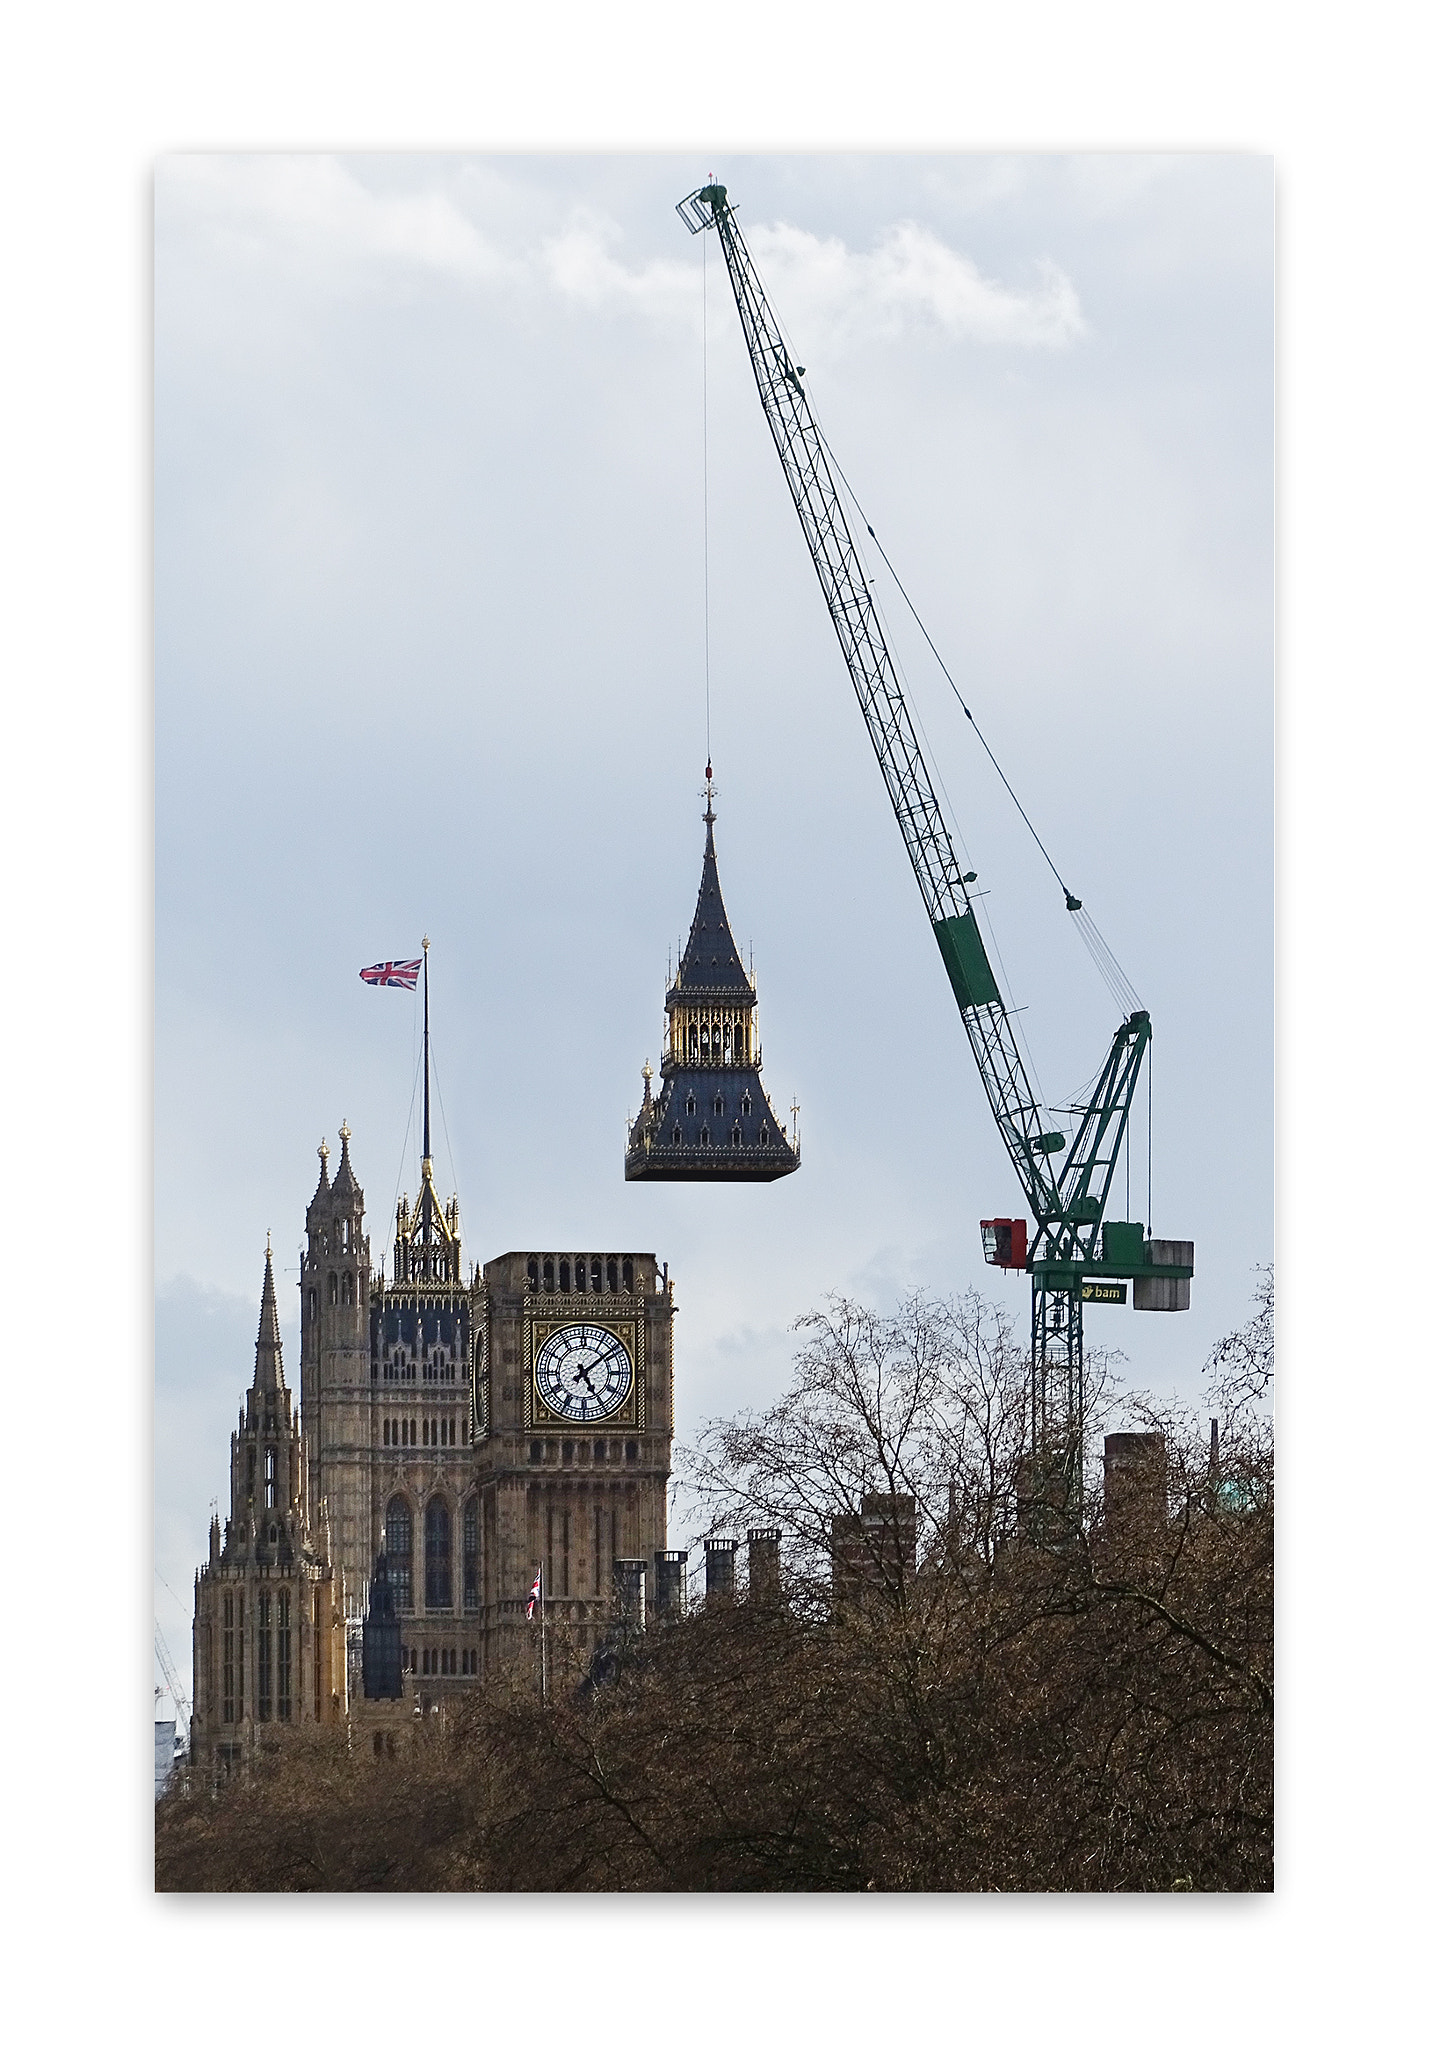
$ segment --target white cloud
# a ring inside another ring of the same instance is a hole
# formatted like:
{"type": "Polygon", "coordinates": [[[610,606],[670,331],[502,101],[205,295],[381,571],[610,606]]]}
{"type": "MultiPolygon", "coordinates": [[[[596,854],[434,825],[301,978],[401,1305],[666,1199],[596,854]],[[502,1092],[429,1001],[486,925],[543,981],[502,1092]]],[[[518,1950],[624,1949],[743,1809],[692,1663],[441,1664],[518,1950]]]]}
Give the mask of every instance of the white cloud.
{"type": "Polygon", "coordinates": [[[837,238],[823,238],[785,224],[749,228],[746,238],[757,264],[803,345],[817,341],[827,353],[871,339],[885,340],[919,327],[930,327],[956,339],[1034,347],[1063,347],[1088,331],[1071,280],[1049,260],[1039,265],[1039,283],[1024,292],[982,275],[972,261],[917,223],[907,220],[889,230],[871,252],[852,252],[837,238]]]}
{"type": "Polygon", "coordinates": [[[250,241],[260,256],[275,243],[297,249],[329,271],[376,260],[402,263],[474,282],[495,281],[511,271],[511,263],[465,214],[439,183],[411,191],[375,191],[333,156],[257,155],[242,157],[185,157],[169,160],[161,173],[165,194],[213,231],[250,241]]]}
{"type": "MultiPolygon", "coordinates": [[[[255,155],[243,157],[176,157],[161,172],[164,196],[213,238],[262,256],[277,246],[298,257],[309,274],[343,277],[396,264],[435,273],[470,286],[535,287],[589,310],[629,310],[656,320],[695,318],[700,301],[700,270],[694,261],[663,258],[628,264],[617,253],[622,229],[609,215],[583,206],[567,212],[558,227],[507,249],[471,219],[454,194],[450,171],[402,185],[402,167],[365,176],[332,155],[255,155]]],[[[820,346],[825,353],[923,328],[957,339],[1035,348],[1062,347],[1087,332],[1074,287],[1062,269],[1045,260],[1032,287],[1021,290],[983,275],[972,260],[914,221],[903,221],[865,253],[786,224],[750,226],[745,234],[757,264],[801,345],[820,346]]]]}
{"type": "Polygon", "coordinates": [[[557,292],[591,309],[624,305],[656,317],[698,316],[701,274],[692,263],[658,259],[633,267],[623,265],[610,249],[620,230],[607,218],[583,210],[569,217],[565,226],[542,245],[538,260],[540,271],[557,292]]]}

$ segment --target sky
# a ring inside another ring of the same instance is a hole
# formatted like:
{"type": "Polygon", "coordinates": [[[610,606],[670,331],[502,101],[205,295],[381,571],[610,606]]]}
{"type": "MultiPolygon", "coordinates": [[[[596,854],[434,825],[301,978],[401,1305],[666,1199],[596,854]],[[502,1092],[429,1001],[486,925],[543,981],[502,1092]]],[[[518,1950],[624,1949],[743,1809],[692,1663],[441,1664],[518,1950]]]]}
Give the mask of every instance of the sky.
{"type": "MultiPolygon", "coordinates": [[[[1069,1916],[1057,1901],[906,1901],[862,1916],[858,1968],[849,1966],[846,1914],[817,1901],[785,1911],[726,1904],[739,1963],[729,1992],[692,2003],[685,1946],[658,1942],[647,1963],[686,2032],[946,2019],[951,1980],[961,2013],[1006,2024],[1006,1985],[1072,2040],[1118,2032],[1106,2001],[1069,2001],[1067,1973],[1114,1972],[1129,2015],[1151,2002],[1171,2039],[1205,2032],[1204,2001],[1168,2001],[1189,1970],[1204,1973],[1208,1913],[1214,1918],[1220,2001],[1274,2035],[1302,2015],[1393,2036],[1416,1992],[1408,1801],[1420,1640],[1402,1625],[1417,1553],[1415,1490],[1376,1494],[1377,1571],[1346,1520],[1346,1437],[1388,1417],[1402,1434],[1424,1433],[1419,1299],[1392,1258],[1363,1256],[1416,1210],[1415,1150],[1381,1104],[1413,1088],[1424,977],[1413,935],[1423,918],[1425,444],[1420,18],[1399,4],[1369,0],[1353,20],[1279,0],[1201,0],[1195,10],[1023,0],[1000,11],[893,0],[873,24],[866,10],[733,3],[712,35],[707,18],[626,0],[613,12],[564,1],[528,11],[448,0],[388,12],[348,0],[251,0],[242,14],[141,0],[136,7],[33,10],[17,19],[0,77],[11,317],[0,332],[6,583],[0,626],[13,764],[1,808],[18,990],[8,1009],[6,1235],[26,1298],[76,1306],[85,1332],[72,1377],[79,1400],[32,1418],[26,1443],[44,1446],[66,1425],[66,1467],[84,1512],[56,1516],[52,1458],[14,1462],[16,1526],[46,1528],[68,1584],[103,1585],[89,1603],[83,1667],[112,1675],[110,1731],[95,1751],[93,1686],[64,1684],[64,1637],[39,1635],[52,1754],[94,1757],[99,1768],[22,1773],[11,1792],[13,1832],[26,1844],[17,1996],[43,1996],[72,2033],[118,1998],[187,2015],[231,1947],[228,1913],[197,1915],[152,1895],[147,1713],[154,1555],[182,1591],[208,1497],[219,1483],[258,1313],[261,1231],[286,1215],[290,1255],[315,1164],[305,1149],[344,1112],[376,1213],[385,1166],[362,1163],[384,1108],[330,1099],[342,1077],[286,1080],[292,1056],[267,1063],[272,1159],[244,1170],[227,1039],[214,1089],[194,1086],[198,1165],[164,1208],[180,1100],[173,1057],[165,764],[173,761],[161,390],[150,407],[152,352],[165,341],[162,302],[151,319],[156,189],[174,150],[354,144],[401,149],[479,139],[486,148],[646,150],[697,140],[651,199],[639,247],[677,264],[666,206],[715,166],[738,187],[732,145],[779,142],[802,152],[736,191],[746,226],[790,224],[869,253],[882,230],[907,216],[938,228],[931,209],[897,194],[864,231],[847,184],[833,218],[821,218],[831,160],[807,153],[855,143],[887,150],[902,138],[962,149],[1055,148],[1122,152],[1126,174],[1137,151],[1197,151],[1185,167],[1209,171],[1218,151],[1264,151],[1276,208],[1278,1329],[1283,1575],[1278,1629],[1278,1895],[1253,1907],[1209,1901],[1191,1917],[1124,1900],[1069,1916]],[[203,1255],[173,1249],[172,1217],[247,1213],[210,1231],[203,1255]],[[1366,1712],[1366,1671],[1373,1667],[1386,1700],[1383,1740],[1347,1744],[1366,1712]],[[150,1408],[152,1308],[189,1409],[162,1377],[150,1408]],[[1348,1001],[1326,967],[1352,953],[1375,1001],[1348,1001]],[[151,1549],[151,1471],[176,1504],[151,1549]],[[74,1910],[85,1917],[90,1969],[73,1970],[74,1910]],[[1025,1970],[1030,1914],[1046,1969],[1025,1970]],[[780,207],[774,185],[804,181],[798,207],[780,207]],[[283,1089],[322,1098],[276,1115],[283,1089]],[[291,1196],[272,1192],[298,1147],[291,1196]]],[[[1214,806],[1197,873],[1212,884],[1183,942],[1216,994],[1207,1059],[1260,1007],[1232,923],[1255,898],[1214,835],[1227,831],[1226,797],[1214,806]]],[[[762,908],[783,877],[766,870],[747,913],[760,961],[772,1087],[799,1090],[808,1161],[785,1191],[802,1188],[814,1158],[814,1050],[795,1039],[791,1007],[801,988],[765,984],[794,952],[787,927],[782,956],[762,908]]],[[[1107,290],[1093,290],[1098,247],[1117,255],[1135,225],[1113,208],[1034,238],[1071,282],[1090,336],[1057,358],[1069,374],[1102,359],[1117,337],[1107,290]]],[[[920,1076],[920,1116],[948,1120],[967,1105],[967,1058],[939,981],[918,941],[904,932],[928,980],[910,997],[908,1027],[937,1034],[935,1067],[898,1054],[886,1097],[920,1076]]],[[[1209,1204],[1176,1195],[1199,1243],[1195,1306],[1188,1318],[1119,1317],[1142,1376],[1152,1329],[1192,1333],[1176,1347],[1196,1359],[1222,1210],[1244,1199],[1254,1138],[1245,1118],[1217,1111],[1237,1141],[1235,1169],[1209,1204]]],[[[1161,809],[1132,862],[1073,875],[1150,1006],[1157,1026],[1159,1127],[1169,1092],[1176,1006],[1154,985],[1148,931],[1132,934],[1106,912],[1108,890],[1128,886],[1160,843],[1161,809]]],[[[963,1183],[1012,1185],[982,1123],[960,1124],[963,1153],[922,1133],[936,1200],[929,1212],[972,1263],[956,1204],[984,1207],[963,1183]]],[[[840,455],[877,438],[879,386],[796,335],[840,455]],[[848,377],[848,402],[835,406],[832,379],[848,377]]],[[[332,2003],[286,1901],[256,1902],[280,2005],[300,2021],[332,2003]]],[[[943,547],[915,592],[946,649],[975,626],[985,586],[943,547]]],[[[806,661],[823,632],[809,569],[771,508],[782,490],[767,445],[764,511],[806,661]]],[[[764,814],[722,760],[721,848],[728,884],[764,814]]],[[[1219,303],[1215,262],[1170,303],[1163,367],[1201,334],[1198,310],[1219,303]]],[[[940,445],[913,436],[899,476],[873,496],[860,463],[849,464],[878,524],[890,534],[914,475],[940,445]]],[[[560,1913],[560,1937],[578,1967],[604,1968],[610,1930],[600,1906],[560,1913]]],[[[812,735],[832,747],[853,711],[829,641],[809,695],[827,714],[812,735]]],[[[681,1426],[696,1352],[692,1269],[685,1249],[664,1238],[683,1304],[681,1426]]],[[[223,999],[285,1003],[299,984],[252,956],[223,999]]],[[[974,249],[968,212],[938,230],[986,279],[1030,287],[996,251],[974,249]]],[[[485,1899],[472,1908],[499,1952],[525,1953],[520,1902],[485,1899]]],[[[530,2018],[526,1978],[500,1967],[485,1973],[481,2010],[530,2018]]],[[[642,923],[639,967],[653,985],[630,1036],[654,1045],[660,937],[642,923]]],[[[995,873],[975,800],[941,728],[939,762],[975,824],[980,873],[995,873]]],[[[267,301],[240,286],[214,300],[215,321],[250,336],[267,301]]],[[[1057,1018],[1019,989],[1040,1064],[1054,1059],[1073,986],[1057,1018]]],[[[1142,281],[1187,242],[1162,219],[1136,237],[1142,281]]],[[[264,709],[269,747],[254,793],[302,735],[264,709]]],[[[470,2017],[470,1973],[425,1994],[433,2013],[470,2017]]],[[[1057,594],[1056,553],[1032,549],[1022,593],[1057,594]]],[[[956,465],[940,473],[935,546],[964,486],[956,465]]],[[[233,223],[229,250],[253,260],[271,238],[259,223],[233,223]]],[[[859,925],[863,945],[890,943],[917,906],[859,925]]],[[[670,873],[678,944],[699,872],[670,873]]],[[[991,361],[984,344],[950,348],[959,383],[991,361]]],[[[973,696],[988,725],[987,690],[1040,679],[1000,666],[973,696]]],[[[1160,1139],[1158,1183],[1201,1148],[1160,1139]]],[[[1159,524],[1129,521],[1132,562],[1143,568],[1159,524]]],[[[1001,473],[969,436],[982,507],[1001,473]]],[[[1000,891],[1012,888],[1015,844],[996,822],[1000,891]]],[[[865,759],[859,817],[870,824],[884,798],[865,759]]],[[[341,1944],[353,1908],[311,1902],[341,1944]]],[[[689,555],[682,557],[684,615],[700,652],[689,555]]],[[[1033,900],[999,915],[1004,956],[1033,900]]],[[[1049,759],[1046,742],[1012,761],[1016,783],[1049,759]]],[[[390,843],[360,887],[391,888],[390,843]]],[[[1189,435],[1194,471],[1215,454],[1216,434],[1189,435]]],[[[1129,266],[1100,266],[1130,313],[1129,266]]],[[[1236,246],[1229,217],[1213,224],[1211,254],[1236,246]]],[[[641,888],[665,890],[665,841],[641,888]]],[[[330,1067],[349,1035],[324,1016],[330,1067]]],[[[170,1641],[182,1658],[189,1609],[180,1601],[170,1641]]],[[[1054,365],[1025,353],[1009,371],[1044,374],[1054,365]]],[[[897,563],[924,537],[901,520],[897,563]]],[[[765,715],[799,676],[780,667],[765,715]]],[[[1065,800],[1050,825],[1070,833],[1079,816],[1065,800]]],[[[520,1038],[497,1049],[505,1069],[525,1057],[520,1038]]],[[[682,1932],[680,1901],[649,1908],[682,1932]]],[[[611,546],[601,523],[581,534],[582,547],[611,546]]],[[[687,409],[696,373],[689,353],[680,372],[687,409]]],[[[984,537],[970,509],[959,548],[984,537]]],[[[1004,527],[994,559],[1017,564],[1004,527]]],[[[272,900],[281,910],[295,892],[286,875],[272,900]]],[[[552,632],[562,622],[551,606],[533,623],[552,632]]],[[[1137,720],[1119,734],[1120,748],[1144,737],[1137,720]]],[[[570,353],[567,374],[584,380],[585,359],[570,353]]]]}
{"type": "MultiPolygon", "coordinates": [[[[802,1314],[837,1292],[889,1309],[905,1291],[981,1289],[1027,1321],[1026,1284],[983,1267],[978,1219],[1022,1213],[757,401],[717,244],[685,233],[674,204],[715,169],[727,188],[835,455],[1026,811],[1153,1016],[1151,1226],[1197,1243],[1191,1312],[1088,1311],[1088,1341],[1123,1351],[1132,1384],[1195,1398],[1207,1351],[1247,1315],[1257,1266],[1272,1259],[1272,168],[1265,155],[167,156],[154,185],[155,1114],[156,1544],[161,1623],[183,1669],[192,1580],[252,1357],[266,1231],[272,1230],[290,1383],[297,1381],[296,1266],[318,1147],[347,1118],[376,1257],[413,1171],[417,999],[361,985],[359,967],[431,944],[436,1179],[460,1197],[466,1250],[647,1249],[668,1262],[677,1297],[677,1434],[783,1390],[802,1314]],[[766,1086],[781,1115],[798,1099],[802,1169],[768,1188],[627,1185],[621,1156],[646,1057],[658,1064],[667,960],[684,944],[700,872],[707,673],[721,876],[734,930],[757,967],[766,1086]]],[[[1001,972],[1047,1101],[1066,1103],[1097,1068],[1118,1020],[1048,872],[878,561],[874,584],[951,820],[979,875],[1001,972]]],[[[1149,1219],[1146,1089],[1109,1212],[1149,1219]]]]}

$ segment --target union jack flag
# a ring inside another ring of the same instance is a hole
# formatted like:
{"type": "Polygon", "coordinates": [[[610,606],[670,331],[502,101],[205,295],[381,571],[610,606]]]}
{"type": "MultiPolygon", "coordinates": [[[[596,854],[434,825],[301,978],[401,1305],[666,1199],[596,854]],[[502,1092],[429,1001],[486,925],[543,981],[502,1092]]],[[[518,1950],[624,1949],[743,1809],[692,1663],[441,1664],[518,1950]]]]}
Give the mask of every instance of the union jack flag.
{"type": "Polygon", "coordinates": [[[541,1567],[538,1567],[532,1586],[526,1609],[526,1616],[529,1621],[533,1620],[541,1600],[541,1567]]]}
{"type": "Polygon", "coordinates": [[[410,991],[414,988],[422,966],[422,959],[383,962],[360,970],[360,977],[365,983],[377,987],[397,987],[410,991]]]}

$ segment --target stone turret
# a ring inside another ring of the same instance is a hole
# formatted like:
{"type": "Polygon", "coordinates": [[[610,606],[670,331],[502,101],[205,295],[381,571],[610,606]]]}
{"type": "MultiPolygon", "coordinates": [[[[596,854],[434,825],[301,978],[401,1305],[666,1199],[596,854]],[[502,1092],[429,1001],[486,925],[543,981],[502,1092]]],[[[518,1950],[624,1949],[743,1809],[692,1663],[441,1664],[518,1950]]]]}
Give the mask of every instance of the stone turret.
{"type": "Polygon", "coordinates": [[[230,1443],[230,1512],[221,1536],[216,1515],[210,1525],[208,1561],[198,1576],[195,1593],[193,1754],[196,1764],[221,1774],[234,1768],[255,1743],[275,1739],[292,1723],[319,1720],[346,1709],[346,1689],[340,1591],[324,1550],[312,1541],[306,1506],[302,1433],[285,1377],[270,1243],[266,1256],[252,1379],[230,1443]]]}

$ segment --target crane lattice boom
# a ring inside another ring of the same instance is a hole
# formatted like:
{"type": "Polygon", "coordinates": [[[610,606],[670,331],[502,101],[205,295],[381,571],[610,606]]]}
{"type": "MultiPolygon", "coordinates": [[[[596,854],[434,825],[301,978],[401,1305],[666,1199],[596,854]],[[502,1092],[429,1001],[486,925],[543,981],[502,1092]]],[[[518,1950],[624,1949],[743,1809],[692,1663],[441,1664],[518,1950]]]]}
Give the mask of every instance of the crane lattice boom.
{"type": "MultiPolygon", "coordinates": [[[[946,827],[811,405],[738,227],[724,187],[713,182],[680,202],[679,215],[693,234],[714,227],[726,262],[758,393],[896,818],[1002,1140],[1036,1219],[1036,1239],[1025,1261],[1033,1276],[1033,1405],[1035,1445],[1058,1444],[1071,1505],[1081,1498],[1082,1312],[1084,1270],[1095,1258],[1104,1211],[1151,1029],[1148,1012],[1134,1009],[1120,1025],[1071,1144],[1043,1118],[985,948],[966,876],[946,827]],[[1050,1161],[1067,1146],[1067,1156],[1056,1173],[1050,1161]]],[[[1142,1254],[1125,1239],[1123,1273],[1142,1272],[1142,1254]]],[[[1102,1275],[1120,1270],[1105,1254],[1096,1263],[1102,1275]]]]}

